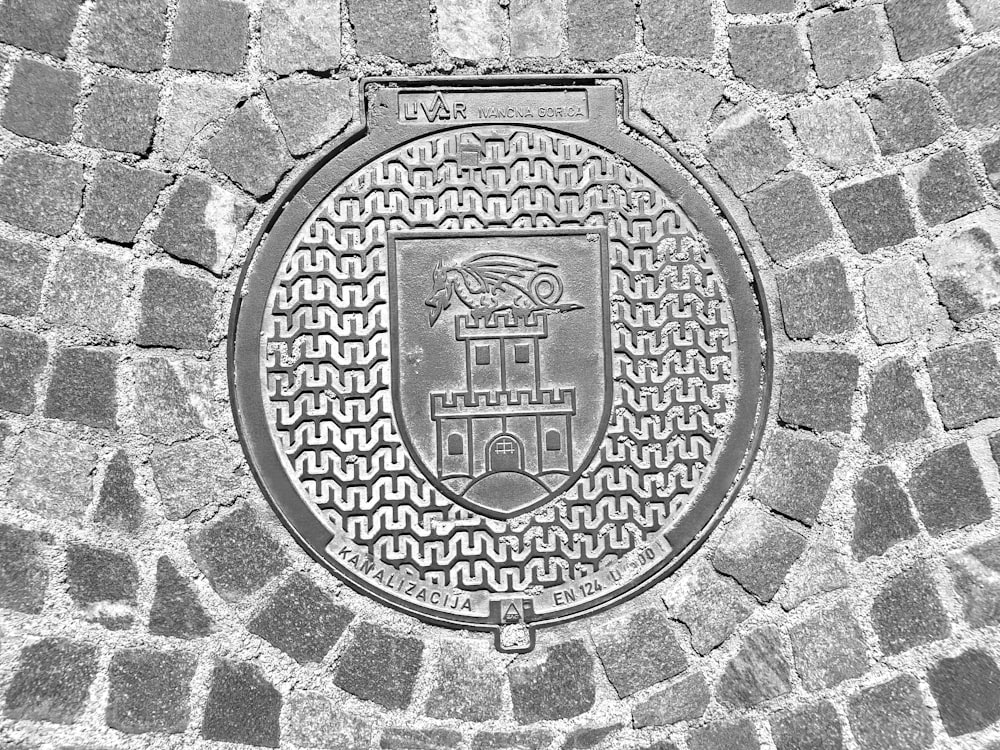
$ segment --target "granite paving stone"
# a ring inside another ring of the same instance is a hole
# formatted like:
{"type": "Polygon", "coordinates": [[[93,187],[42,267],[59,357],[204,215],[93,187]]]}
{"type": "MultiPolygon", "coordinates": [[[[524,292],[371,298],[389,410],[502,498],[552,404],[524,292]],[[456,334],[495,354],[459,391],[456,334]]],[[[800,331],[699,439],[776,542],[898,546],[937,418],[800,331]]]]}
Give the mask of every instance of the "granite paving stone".
{"type": "Polygon", "coordinates": [[[934,732],[916,679],[910,675],[904,674],[877,685],[863,689],[849,698],[847,712],[851,729],[861,750],[920,750],[931,747],[934,740],[934,732]]]}
{"type": "Polygon", "coordinates": [[[885,464],[866,468],[860,475],[853,489],[855,508],[852,548],[856,558],[860,560],[883,554],[896,543],[916,536],[918,528],[909,505],[908,498],[891,468],[885,464]]]}
{"type": "Polygon", "coordinates": [[[64,235],[73,224],[81,207],[84,185],[83,166],[77,162],[57,156],[14,149],[0,166],[0,219],[29,230],[55,236],[64,235]]]}
{"type": "Polygon", "coordinates": [[[154,482],[159,492],[164,514],[170,520],[189,518],[199,510],[217,505],[228,505],[237,492],[237,483],[233,475],[233,461],[226,444],[215,437],[204,440],[190,440],[168,446],[161,446],[154,449],[150,457],[154,482]]]}
{"type": "Polygon", "coordinates": [[[0,286],[5,291],[0,297],[0,314],[27,317],[36,314],[40,306],[42,287],[48,263],[48,254],[43,248],[28,244],[0,238],[0,286]]]}
{"type": "Polygon", "coordinates": [[[0,329],[0,409],[22,414],[30,414],[34,411],[36,399],[36,389],[47,360],[48,346],[45,340],[31,332],[0,329]]]}
{"type": "Polygon", "coordinates": [[[934,239],[924,252],[933,284],[942,305],[947,309],[949,317],[956,322],[961,322],[971,317],[1000,306],[1000,254],[996,245],[1000,240],[1000,214],[991,208],[950,225],[946,233],[934,239]]]}
{"type": "Polygon", "coordinates": [[[794,564],[786,577],[785,585],[778,597],[779,602],[784,610],[790,611],[809,599],[833,591],[845,588],[851,583],[851,561],[840,544],[833,539],[828,531],[813,539],[802,555],[794,564]]]}
{"type": "MultiPolygon", "coordinates": [[[[162,118],[158,127],[157,148],[167,159],[178,160],[185,155],[194,140],[211,131],[213,125],[228,116],[245,95],[243,85],[225,80],[205,80],[198,76],[190,78],[176,78],[166,90],[162,118]]],[[[186,174],[182,181],[196,178],[186,174]]]]}
{"type": "Polygon", "coordinates": [[[928,682],[947,734],[951,736],[960,736],[984,729],[1000,720],[1000,670],[992,657],[984,651],[977,649],[970,649],[950,658],[943,658],[928,670],[928,682]]]}
{"type": "Polygon", "coordinates": [[[504,19],[500,4],[495,0],[439,0],[437,7],[438,31],[439,42],[446,53],[452,57],[464,60],[476,60],[500,57],[502,41],[501,29],[504,19]]]}
{"type": "Polygon", "coordinates": [[[868,403],[863,434],[863,438],[874,451],[881,452],[901,443],[911,442],[922,435],[930,423],[923,396],[916,383],[911,365],[903,358],[895,358],[882,365],[873,373],[868,395],[868,403]]]}
{"type": "Polygon", "coordinates": [[[6,524],[0,524],[0,607],[30,614],[37,614],[41,612],[45,603],[45,596],[49,578],[48,568],[44,558],[45,545],[52,540],[45,535],[6,524]]]}
{"type": "Polygon", "coordinates": [[[2,126],[19,135],[54,144],[62,144],[70,140],[73,128],[74,108],[80,93],[80,76],[76,72],[51,66],[26,58],[21,58],[15,66],[2,116],[2,126]]]}
{"type": "Polygon", "coordinates": [[[954,220],[980,208],[983,204],[983,196],[973,176],[967,159],[959,149],[952,147],[906,169],[904,174],[917,196],[919,211],[930,225],[935,225],[954,220]]]}
{"type": "Polygon", "coordinates": [[[121,320],[124,303],[123,291],[130,286],[130,272],[126,263],[109,254],[71,246],[56,261],[54,274],[62,283],[51,285],[42,316],[51,323],[84,327],[104,336],[111,336],[121,320]]]}
{"type": "Polygon", "coordinates": [[[933,320],[932,304],[929,300],[930,284],[926,271],[910,257],[884,263],[874,267],[864,275],[864,295],[868,328],[875,342],[879,344],[895,343],[925,336],[933,320]]]}
{"type": "Polygon", "coordinates": [[[992,127],[1000,124],[1000,48],[986,46],[950,63],[937,74],[936,86],[946,101],[959,128],[992,127]]]}
{"type": "MultiPolygon", "coordinates": [[[[351,0],[350,13],[355,32],[357,51],[363,55],[382,55],[396,59],[404,63],[422,63],[431,61],[431,31],[428,5],[422,0],[351,0]]],[[[516,4],[512,4],[512,48],[516,46],[513,36],[521,25],[513,23],[516,4]]]]}
{"type": "Polygon", "coordinates": [[[593,679],[593,658],[580,640],[571,640],[543,649],[537,649],[530,654],[520,656],[512,662],[508,669],[515,720],[521,724],[570,718],[586,712],[595,704],[596,689],[593,679]]]}
{"type": "Polygon", "coordinates": [[[923,564],[918,565],[891,578],[874,599],[871,612],[871,620],[881,648],[886,655],[897,654],[920,645],[947,638],[951,632],[950,624],[934,583],[923,564]]]}
{"type": "Polygon", "coordinates": [[[710,3],[706,0],[678,0],[674,2],[641,3],[639,14],[644,32],[643,36],[646,49],[654,55],[700,59],[711,58],[714,41],[710,3]]]}
{"type": "Polygon", "coordinates": [[[974,28],[978,32],[986,32],[1000,27],[1000,4],[995,0],[960,0],[960,3],[968,14],[974,28]]]}
{"type": "Polygon", "coordinates": [[[634,613],[610,620],[591,630],[599,658],[609,679],[619,696],[624,698],[652,685],[670,678],[682,672],[687,667],[687,660],[674,635],[665,612],[661,609],[647,608],[634,613]]]}
{"type": "Polygon", "coordinates": [[[1000,138],[983,145],[980,149],[980,154],[986,173],[989,182],[995,190],[1000,190],[1000,138]]]}
{"type": "Polygon", "coordinates": [[[174,24],[169,65],[177,69],[206,71],[225,74],[234,74],[242,67],[247,47],[248,23],[248,10],[243,2],[228,0],[179,0],[174,24]]]}
{"type": "Polygon", "coordinates": [[[851,609],[842,603],[819,611],[790,629],[790,634],[795,666],[805,688],[812,691],[836,686],[845,680],[862,676],[868,669],[867,649],[862,631],[851,609]]]}
{"type": "Polygon", "coordinates": [[[302,575],[294,575],[272,594],[265,605],[247,624],[247,629],[287,654],[300,663],[320,662],[329,650],[337,641],[355,616],[350,610],[334,603],[328,595],[302,575]]]}
{"type": "Polygon", "coordinates": [[[287,566],[287,561],[279,545],[263,527],[255,512],[248,505],[243,505],[234,511],[200,528],[189,536],[188,545],[195,562],[218,594],[227,601],[235,602],[257,591],[287,566]]]}
{"type": "Polygon", "coordinates": [[[194,263],[216,274],[220,273],[252,211],[251,205],[231,192],[198,177],[186,176],[181,179],[177,189],[171,196],[162,215],[158,226],[152,237],[153,242],[178,259],[194,263]]]}
{"type": "Polygon", "coordinates": [[[842,170],[871,162],[875,158],[876,152],[870,129],[859,107],[853,100],[843,97],[819,101],[800,108],[790,113],[796,134],[808,151],[830,167],[842,170]]]}
{"type": "Polygon", "coordinates": [[[189,724],[190,688],[197,660],[195,656],[181,652],[167,652],[141,648],[129,648],[115,652],[108,667],[108,699],[105,715],[107,726],[128,734],[159,732],[171,734],[183,732],[189,724]]]}
{"type": "Polygon", "coordinates": [[[681,677],[665,686],[637,704],[633,710],[633,723],[636,728],[668,726],[682,721],[699,719],[706,712],[711,694],[702,672],[694,672],[681,677]]]}
{"type": "Polygon", "coordinates": [[[562,746],[562,750],[588,750],[599,747],[606,747],[604,742],[622,728],[621,724],[600,726],[587,726],[576,728],[568,734],[562,746]]]}
{"type": "Polygon", "coordinates": [[[829,15],[819,16],[812,20],[809,29],[809,38],[814,66],[821,85],[831,87],[846,81],[866,78],[879,71],[884,63],[875,7],[869,6],[834,12],[829,15]]]}
{"type": "Polygon", "coordinates": [[[545,731],[516,730],[512,731],[486,731],[477,733],[472,740],[470,746],[471,750],[542,750],[552,744],[552,733],[545,731]]]}
{"type": "Polygon", "coordinates": [[[729,579],[719,576],[705,563],[695,564],[690,571],[681,571],[676,586],[669,588],[664,600],[670,617],[683,623],[691,633],[691,645],[697,653],[704,655],[723,643],[735,630],[737,626],[751,614],[754,608],[752,601],[740,588],[729,579]]]}
{"type": "Polygon", "coordinates": [[[736,76],[754,87],[785,94],[807,91],[810,87],[810,64],[805,52],[801,47],[795,26],[790,24],[751,25],[733,25],[729,26],[730,46],[730,63],[736,76]]]}
{"type": "Polygon", "coordinates": [[[642,95],[642,109],[661,124],[674,139],[702,142],[712,113],[721,101],[724,87],[716,78],[700,72],[657,68],[650,75],[642,95]]]}
{"type": "MultiPolygon", "coordinates": [[[[341,0],[265,0],[261,11],[260,34],[264,68],[283,76],[301,70],[324,72],[334,69],[341,61],[341,0]]],[[[429,12],[425,6],[423,13],[429,12]]]]}
{"type": "Polygon", "coordinates": [[[563,42],[563,19],[565,15],[565,7],[561,0],[512,0],[509,4],[511,57],[516,58],[526,58],[533,57],[552,58],[559,56],[563,42]]]}
{"type": "Polygon", "coordinates": [[[281,694],[268,680],[257,665],[220,658],[216,663],[212,672],[210,689],[205,704],[205,711],[201,732],[204,739],[266,747],[279,747],[279,722],[282,704],[281,694]]]}
{"type": "Polygon", "coordinates": [[[760,743],[752,722],[748,719],[738,719],[734,721],[717,722],[692,730],[688,738],[688,750],[760,750],[760,743]]]}
{"type": "Polygon", "coordinates": [[[87,701],[90,687],[98,671],[97,648],[91,644],[59,637],[41,639],[22,647],[11,681],[6,689],[4,715],[7,719],[56,722],[63,724],[73,723],[81,714],[87,701]]]}
{"type": "Polygon", "coordinates": [[[171,177],[159,171],[146,169],[134,169],[113,160],[103,160],[97,165],[86,197],[82,220],[83,229],[91,236],[117,243],[129,245],[133,243],[140,227],[153,208],[160,193],[171,181],[171,177]]]}
{"type": "Polygon", "coordinates": [[[797,7],[794,0],[726,0],[726,7],[729,13],[738,14],[759,14],[786,13],[793,12],[797,7]]]}
{"type": "Polygon", "coordinates": [[[378,745],[381,750],[451,750],[458,747],[462,740],[462,733],[453,729],[441,727],[417,728],[409,727],[391,727],[384,729],[378,745]]]}
{"type": "Polygon", "coordinates": [[[941,118],[937,111],[929,88],[922,82],[910,79],[898,79],[883,82],[873,90],[865,110],[874,128],[876,142],[884,155],[899,153],[928,145],[942,135],[943,127],[941,118]]]}
{"type": "Polygon", "coordinates": [[[136,477],[133,467],[124,451],[118,449],[106,467],[93,514],[93,521],[126,533],[134,533],[141,524],[144,514],[143,499],[136,487],[136,477]]]}
{"type": "Polygon", "coordinates": [[[791,157],[784,144],[763,115],[748,107],[740,107],[721,124],[714,132],[706,155],[726,183],[739,195],[760,186],[790,162],[791,157]]]}
{"type": "Polygon", "coordinates": [[[0,41],[37,52],[64,59],[80,8],[81,0],[7,0],[0,8],[0,41]]]}
{"type": "Polygon", "coordinates": [[[842,729],[839,718],[833,705],[826,700],[815,704],[806,705],[782,711],[772,716],[770,720],[771,735],[774,741],[776,750],[842,750],[844,746],[842,729]]]}
{"type": "Polygon", "coordinates": [[[846,274],[842,264],[836,256],[827,256],[816,260],[809,261],[777,274],[778,290],[785,330],[789,337],[795,339],[806,339],[821,335],[832,336],[850,331],[855,325],[853,297],[847,283],[846,274]]]}
{"type": "Polygon", "coordinates": [[[66,578],[69,595],[86,620],[99,623],[110,630],[126,629],[132,625],[139,582],[139,575],[134,560],[127,554],[113,550],[84,543],[70,543],[66,549],[67,561],[66,578]]]}
{"type": "Polygon", "coordinates": [[[95,469],[97,458],[96,450],[88,443],[29,428],[23,433],[21,442],[13,458],[13,473],[6,500],[45,517],[64,519],[82,517],[92,498],[92,475],[95,469]]]}
{"type": "Polygon", "coordinates": [[[96,77],[82,116],[82,140],[86,145],[141,155],[148,153],[152,143],[159,101],[159,86],[137,82],[122,78],[100,75],[96,77]]]}
{"type": "Polygon", "coordinates": [[[133,398],[135,402],[135,423],[141,433],[159,442],[170,443],[195,436],[202,432],[207,423],[204,401],[206,386],[195,367],[181,361],[173,361],[163,357],[136,360],[134,368],[135,388],[133,398]]]}
{"type": "Polygon", "coordinates": [[[768,254],[776,261],[786,260],[819,245],[833,236],[832,224],[822,204],[816,187],[807,176],[799,172],[792,172],[746,195],[745,202],[754,225],[768,254]]]}
{"type": "Polygon", "coordinates": [[[951,18],[945,0],[889,0],[885,4],[885,9],[900,59],[905,62],[945,49],[957,46],[961,43],[960,31],[951,18]]]}
{"type": "Polygon", "coordinates": [[[764,626],[746,634],[738,651],[727,663],[716,684],[716,696],[721,703],[738,708],[747,708],[788,693],[791,689],[791,667],[783,655],[780,633],[774,626],[764,626]]]}
{"type": "Polygon", "coordinates": [[[349,641],[337,663],[333,678],[338,687],[362,700],[375,702],[387,709],[404,709],[409,705],[420,667],[424,646],[420,639],[399,635],[380,625],[364,622],[354,628],[349,641]],[[370,668],[373,662],[381,665],[377,671],[370,668]]]}
{"type": "Polygon", "coordinates": [[[167,22],[167,0],[96,0],[89,19],[87,53],[90,60],[138,72],[148,72],[162,69],[164,60],[163,51],[167,22]]]}
{"type": "Polygon", "coordinates": [[[905,240],[916,236],[916,230],[903,191],[899,175],[886,175],[850,185],[835,191],[831,195],[831,200],[857,250],[861,253],[869,253],[881,248],[897,245],[905,240]]]}
{"type": "Polygon", "coordinates": [[[150,632],[157,635],[186,639],[192,639],[207,636],[215,629],[214,623],[202,605],[192,585],[178,570],[167,556],[162,556],[157,560],[154,598],[150,608],[148,626],[150,632]]]}
{"type": "Polygon", "coordinates": [[[839,450],[821,441],[782,430],[774,433],[765,444],[765,452],[758,477],[753,486],[753,495],[776,511],[810,526],[814,523],[827,494],[838,462],[839,450]]]}
{"type": "Polygon", "coordinates": [[[351,713],[334,704],[331,699],[319,693],[295,690],[287,696],[284,703],[288,722],[282,736],[282,741],[289,741],[300,747],[334,747],[340,750],[370,750],[373,731],[372,720],[351,713]]]}
{"type": "Polygon", "coordinates": [[[98,348],[70,347],[56,352],[53,361],[51,379],[46,393],[44,415],[49,418],[71,421],[97,428],[112,430],[116,429],[117,397],[116,378],[118,355],[114,350],[98,348]]]}
{"type": "Polygon", "coordinates": [[[842,351],[805,351],[791,353],[786,357],[785,378],[780,390],[778,417],[780,421],[818,431],[848,431],[851,425],[851,406],[858,379],[859,361],[855,355],[842,351]]]}
{"type": "Polygon", "coordinates": [[[761,602],[770,601],[780,587],[788,570],[804,550],[806,541],[803,535],[767,512],[751,508],[735,516],[725,529],[713,557],[713,564],[719,572],[734,578],[761,602]]]}
{"type": "Polygon", "coordinates": [[[140,315],[136,342],[139,346],[199,349],[209,349],[212,343],[212,332],[215,325],[216,313],[214,299],[216,290],[212,282],[195,276],[177,273],[169,269],[153,267],[146,269],[143,278],[140,315]]]}
{"type": "Polygon", "coordinates": [[[994,537],[981,543],[950,553],[947,561],[954,583],[955,589],[961,602],[964,618],[974,628],[1000,624],[1000,537],[994,537]]]}
{"type": "Polygon", "coordinates": [[[629,0],[606,0],[599,2],[592,0],[567,0],[566,12],[568,18],[567,35],[569,56],[576,59],[591,61],[607,60],[622,54],[633,52],[635,45],[635,5],[629,0]]]}
{"type": "Polygon", "coordinates": [[[975,341],[946,347],[931,352],[927,359],[934,399],[937,405],[946,429],[957,429],[987,418],[1000,416],[1000,369],[995,352],[991,344],[985,341],[975,341]]]}
{"type": "Polygon", "coordinates": [[[914,470],[907,487],[923,523],[933,536],[984,521],[991,517],[990,501],[977,465],[966,442],[931,452],[914,470]]]}
{"type": "Polygon", "coordinates": [[[489,654],[454,644],[444,644],[438,658],[438,664],[433,686],[423,713],[432,718],[478,722],[489,721],[500,717],[505,676],[489,654]]]}
{"type": "Polygon", "coordinates": [[[205,146],[205,155],[213,167],[256,198],[261,198],[271,193],[281,178],[292,167],[292,161],[278,134],[264,121],[258,104],[251,100],[240,107],[226,119],[217,133],[205,146]]]}
{"type": "Polygon", "coordinates": [[[299,156],[313,151],[324,144],[340,132],[351,118],[353,110],[349,97],[352,86],[350,79],[286,78],[267,85],[265,91],[272,111],[277,121],[290,153],[299,156]]]}

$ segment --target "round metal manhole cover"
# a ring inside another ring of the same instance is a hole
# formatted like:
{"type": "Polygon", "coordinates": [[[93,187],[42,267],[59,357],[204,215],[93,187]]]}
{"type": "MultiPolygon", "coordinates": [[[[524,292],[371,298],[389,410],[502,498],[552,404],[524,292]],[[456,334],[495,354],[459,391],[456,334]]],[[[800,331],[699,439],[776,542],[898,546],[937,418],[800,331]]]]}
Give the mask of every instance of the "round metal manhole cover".
{"type": "Polygon", "coordinates": [[[312,554],[361,592],[437,625],[495,630],[499,649],[528,650],[536,626],[565,621],[632,596],[676,568],[714,526],[740,486],[756,448],[769,390],[768,326],[753,266],[719,205],[684,166],[623,119],[624,85],[611,78],[571,82],[538,81],[368,80],[363,85],[365,126],[323,155],[269,219],[245,267],[233,313],[230,368],[236,422],[259,484],[289,529],[312,554]]]}

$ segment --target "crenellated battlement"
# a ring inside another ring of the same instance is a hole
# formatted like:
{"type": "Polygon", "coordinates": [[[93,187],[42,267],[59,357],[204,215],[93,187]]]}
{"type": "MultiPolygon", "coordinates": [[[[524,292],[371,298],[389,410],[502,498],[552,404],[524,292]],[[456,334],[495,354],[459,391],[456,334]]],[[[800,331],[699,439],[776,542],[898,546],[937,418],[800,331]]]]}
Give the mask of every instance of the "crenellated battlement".
{"type": "Polygon", "coordinates": [[[477,391],[470,393],[458,391],[431,394],[431,419],[530,416],[572,415],[576,413],[575,388],[559,388],[557,389],[543,389],[536,392],[529,390],[503,391],[477,391]]]}
{"type": "Polygon", "coordinates": [[[548,318],[546,313],[531,312],[522,320],[509,311],[504,312],[492,314],[487,318],[478,318],[468,314],[455,316],[456,338],[461,341],[467,340],[500,339],[517,338],[521,339],[534,338],[546,338],[548,334],[548,318]]]}

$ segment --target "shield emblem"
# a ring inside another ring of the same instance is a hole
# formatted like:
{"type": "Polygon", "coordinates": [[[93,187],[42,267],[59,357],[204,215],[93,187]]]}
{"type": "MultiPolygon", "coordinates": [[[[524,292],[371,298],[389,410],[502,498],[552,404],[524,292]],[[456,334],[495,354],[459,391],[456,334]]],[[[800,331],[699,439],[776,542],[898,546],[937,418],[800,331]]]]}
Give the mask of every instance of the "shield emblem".
{"type": "Polygon", "coordinates": [[[405,445],[429,481],[444,495],[481,514],[501,520],[531,510],[559,495],[576,481],[595,455],[608,423],[611,401],[609,274],[606,230],[593,228],[513,230],[392,232],[388,238],[391,319],[392,393],[396,422],[405,445]]]}

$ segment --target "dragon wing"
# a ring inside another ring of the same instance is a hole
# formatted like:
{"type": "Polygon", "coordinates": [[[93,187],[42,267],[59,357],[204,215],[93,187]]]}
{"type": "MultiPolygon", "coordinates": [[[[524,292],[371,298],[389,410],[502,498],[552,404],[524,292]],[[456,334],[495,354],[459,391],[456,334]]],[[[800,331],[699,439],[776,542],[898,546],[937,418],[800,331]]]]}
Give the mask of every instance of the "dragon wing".
{"type": "Polygon", "coordinates": [[[557,266],[553,263],[533,260],[519,255],[503,253],[480,253],[461,264],[461,270],[470,274],[482,282],[485,288],[496,289],[508,284],[523,289],[523,284],[529,280],[534,274],[543,269],[552,269],[557,266]]]}

